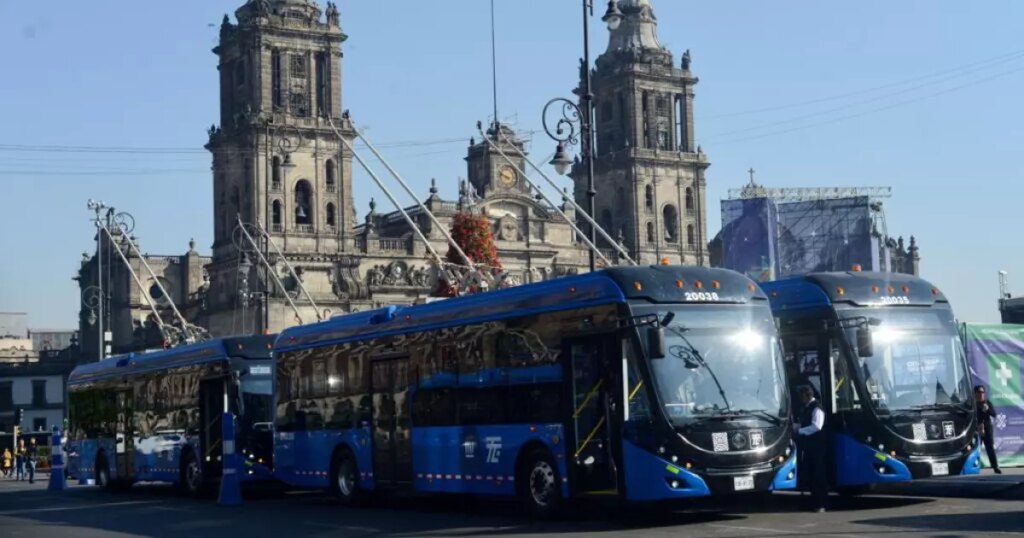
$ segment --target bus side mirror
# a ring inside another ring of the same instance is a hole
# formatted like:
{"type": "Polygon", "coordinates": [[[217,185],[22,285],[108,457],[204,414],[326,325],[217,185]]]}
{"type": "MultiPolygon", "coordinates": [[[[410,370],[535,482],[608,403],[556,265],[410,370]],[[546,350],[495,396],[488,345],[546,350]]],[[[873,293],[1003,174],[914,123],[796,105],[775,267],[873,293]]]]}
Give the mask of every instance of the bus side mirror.
{"type": "Polygon", "coordinates": [[[665,345],[665,335],[663,327],[652,327],[647,327],[647,344],[649,357],[653,359],[660,359],[665,358],[666,354],[665,345]]]}
{"type": "Polygon", "coordinates": [[[856,330],[856,335],[858,356],[864,358],[873,356],[873,341],[870,329],[866,327],[861,327],[856,330]]]}

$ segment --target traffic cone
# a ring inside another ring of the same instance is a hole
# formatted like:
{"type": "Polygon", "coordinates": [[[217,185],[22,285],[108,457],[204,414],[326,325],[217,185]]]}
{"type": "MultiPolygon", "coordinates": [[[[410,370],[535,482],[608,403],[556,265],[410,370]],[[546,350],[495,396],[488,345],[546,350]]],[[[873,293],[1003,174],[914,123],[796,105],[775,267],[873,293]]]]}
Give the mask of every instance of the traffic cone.
{"type": "Polygon", "coordinates": [[[235,425],[233,413],[227,412],[223,414],[222,425],[223,468],[218,499],[218,504],[222,506],[237,506],[242,504],[241,492],[239,459],[235,451],[235,425]]]}
{"type": "Polygon", "coordinates": [[[53,426],[53,436],[51,446],[51,472],[48,487],[48,491],[62,491],[66,489],[67,485],[64,472],[64,463],[63,458],[61,433],[59,427],[53,426]]]}

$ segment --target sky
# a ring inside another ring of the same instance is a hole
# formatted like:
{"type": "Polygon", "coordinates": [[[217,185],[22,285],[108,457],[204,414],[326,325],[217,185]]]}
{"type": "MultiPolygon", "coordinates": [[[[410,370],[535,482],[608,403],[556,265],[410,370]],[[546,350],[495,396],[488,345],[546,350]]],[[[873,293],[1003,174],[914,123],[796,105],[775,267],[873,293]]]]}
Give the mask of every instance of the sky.
{"type": "MultiPolygon", "coordinates": [[[[1020,236],[1024,180],[1022,96],[1024,92],[1024,44],[1019,37],[1024,4],[1018,1],[860,0],[853,2],[722,0],[653,0],[661,41],[677,58],[689,48],[696,76],[696,138],[713,163],[707,174],[709,207],[716,208],[729,189],[744,186],[753,167],[758,182],[770,187],[892,186],[894,196],[885,202],[889,235],[915,235],[921,248],[921,274],[945,291],[962,321],[997,322],[997,270],[1009,270],[1011,288],[1024,293],[1024,250],[1020,236]]],[[[176,0],[170,3],[117,0],[30,2],[0,1],[0,50],[5,50],[0,88],[0,190],[4,202],[0,231],[0,310],[29,312],[31,327],[75,328],[80,299],[74,277],[83,252],[95,250],[87,200],[98,199],[134,215],[142,251],[152,254],[183,254],[194,237],[202,254],[212,245],[212,184],[209,155],[202,151],[207,128],[218,120],[217,60],[212,52],[223,13],[232,13],[243,0],[176,0]]],[[[423,196],[435,177],[443,197],[455,199],[459,177],[465,177],[465,149],[478,121],[492,117],[490,13],[487,0],[338,0],[343,28],[350,37],[344,46],[343,107],[423,196]]],[[[545,161],[555,148],[541,130],[541,109],[551,97],[572,97],[582,50],[580,0],[496,0],[498,116],[532,135],[531,154],[545,161]]],[[[360,217],[374,195],[381,209],[389,209],[365,175],[353,177],[360,217]]],[[[599,11],[592,20],[592,49],[599,54],[608,42],[599,11]]],[[[711,236],[721,227],[719,213],[708,214],[711,236]]]]}

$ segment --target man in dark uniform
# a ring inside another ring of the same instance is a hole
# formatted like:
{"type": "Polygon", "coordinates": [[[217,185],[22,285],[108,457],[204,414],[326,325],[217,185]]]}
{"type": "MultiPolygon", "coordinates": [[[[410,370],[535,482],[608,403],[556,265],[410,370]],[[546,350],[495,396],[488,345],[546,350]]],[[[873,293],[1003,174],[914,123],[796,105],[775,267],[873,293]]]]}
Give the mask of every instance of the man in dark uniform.
{"type": "Polygon", "coordinates": [[[975,386],[975,393],[977,405],[976,412],[978,427],[978,432],[981,437],[985,447],[991,467],[996,474],[1002,474],[1001,470],[999,466],[994,446],[994,421],[996,414],[993,406],[986,398],[986,389],[981,385],[975,386]]]}
{"type": "Polygon", "coordinates": [[[812,510],[824,513],[829,490],[826,461],[827,460],[825,435],[823,431],[825,420],[825,414],[821,407],[819,402],[814,396],[814,392],[811,386],[805,385],[800,387],[800,395],[804,407],[798,431],[798,447],[801,451],[802,457],[802,464],[798,471],[806,476],[807,483],[810,487],[812,498],[812,510]]]}

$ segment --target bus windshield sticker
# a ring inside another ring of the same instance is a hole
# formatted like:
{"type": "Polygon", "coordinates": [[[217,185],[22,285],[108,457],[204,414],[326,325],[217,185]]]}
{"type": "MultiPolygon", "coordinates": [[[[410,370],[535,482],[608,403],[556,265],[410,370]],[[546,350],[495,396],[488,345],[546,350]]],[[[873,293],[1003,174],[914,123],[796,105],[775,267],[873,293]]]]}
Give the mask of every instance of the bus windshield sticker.
{"type": "Polygon", "coordinates": [[[728,451],[728,438],[726,432],[716,432],[712,434],[713,451],[718,452],[728,451]]]}

